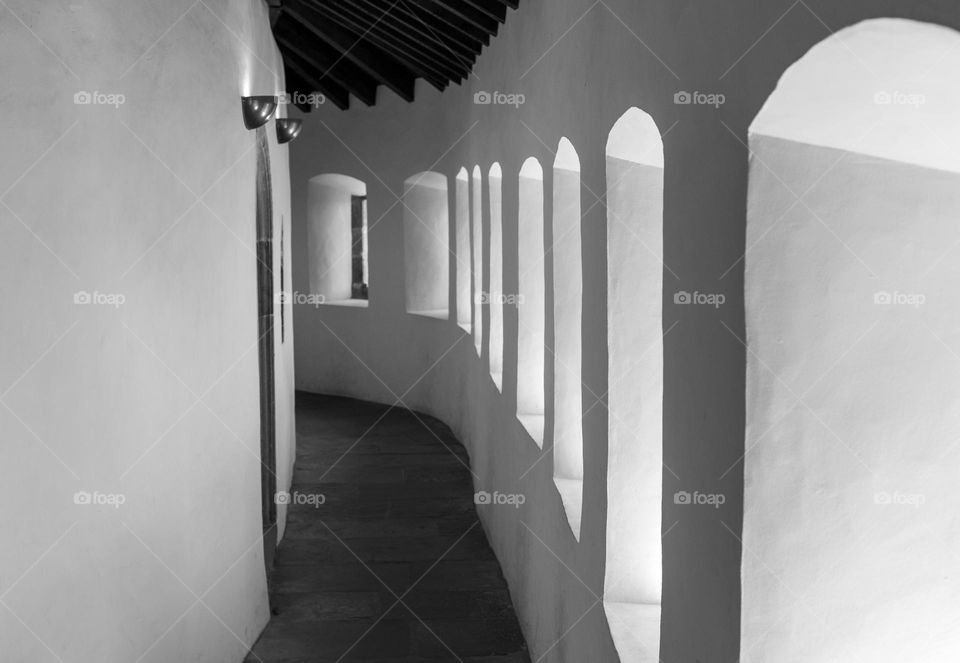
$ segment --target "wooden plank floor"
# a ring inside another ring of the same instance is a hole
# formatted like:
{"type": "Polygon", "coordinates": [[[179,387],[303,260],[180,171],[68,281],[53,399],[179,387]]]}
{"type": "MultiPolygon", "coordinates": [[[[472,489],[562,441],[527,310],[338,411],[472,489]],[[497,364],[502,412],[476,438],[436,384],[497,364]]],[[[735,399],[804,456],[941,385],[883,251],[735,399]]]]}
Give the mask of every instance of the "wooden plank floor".
{"type": "Polygon", "coordinates": [[[272,619],[246,661],[267,663],[320,663],[333,662],[407,663],[449,661],[468,663],[530,663],[502,573],[477,518],[466,451],[444,424],[425,415],[356,400],[298,393],[296,406],[298,447],[292,495],[304,500],[321,494],[325,501],[317,506],[311,503],[291,504],[285,536],[278,550],[270,584],[272,619]]]}

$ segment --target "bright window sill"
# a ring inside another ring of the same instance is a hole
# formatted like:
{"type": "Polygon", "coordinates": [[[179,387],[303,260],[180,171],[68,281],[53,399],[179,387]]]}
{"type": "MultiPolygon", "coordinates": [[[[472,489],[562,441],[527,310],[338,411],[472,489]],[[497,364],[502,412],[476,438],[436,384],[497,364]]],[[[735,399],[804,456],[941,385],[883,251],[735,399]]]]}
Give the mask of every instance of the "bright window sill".
{"type": "Polygon", "coordinates": [[[581,517],[582,513],[583,485],[583,479],[571,479],[554,477],[554,481],[562,500],[567,519],[577,541],[579,542],[580,538],[581,517]]]}
{"type": "Polygon", "coordinates": [[[408,310],[407,313],[418,316],[426,317],[443,320],[447,320],[449,317],[449,313],[448,309],[435,309],[431,310],[408,310]]]}
{"type": "Polygon", "coordinates": [[[502,392],[503,375],[502,371],[491,371],[491,377],[498,391],[502,392]]]}
{"type": "Polygon", "coordinates": [[[518,413],[517,418],[534,441],[538,447],[542,448],[543,442],[545,423],[545,416],[542,414],[534,414],[518,413]]]}
{"type": "Polygon", "coordinates": [[[357,308],[368,308],[369,304],[369,301],[365,299],[345,299],[341,300],[328,300],[324,301],[323,306],[335,306],[357,308]]]}

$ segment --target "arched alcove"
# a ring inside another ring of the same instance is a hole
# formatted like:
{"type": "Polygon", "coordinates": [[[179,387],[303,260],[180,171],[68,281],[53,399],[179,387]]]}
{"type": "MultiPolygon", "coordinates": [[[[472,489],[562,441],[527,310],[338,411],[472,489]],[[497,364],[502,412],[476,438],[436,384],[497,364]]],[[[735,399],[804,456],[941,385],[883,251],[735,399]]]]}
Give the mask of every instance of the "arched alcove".
{"type": "Polygon", "coordinates": [[[538,446],[542,446],[544,426],[544,370],[545,352],[544,341],[545,323],[544,208],[543,170],[538,160],[532,156],[523,163],[519,173],[518,244],[518,346],[517,417],[538,446]]]}
{"type": "Polygon", "coordinates": [[[311,294],[321,296],[324,303],[367,306],[367,266],[366,231],[367,225],[366,202],[366,184],[356,178],[338,174],[322,174],[309,179],[307,193],[309,277],[311,294]]]}
{"type": "Polygon", "coordinates": [[[960,661],[960,585],[956,582],[960,492],[956,471],[960,418],[959,306],[960,260],[953,250],[960,242],[960,92],[960,33],[940,26],[899,19],[874,19],[846,28],[820,42],[786,71],[749,129],[750,163],[745,269],[747,376],[742,592],[742,631],[745,661],[803,660],[960,661]]]}
{"type": "Polygon", "coordinates": [[[506,300],[503,291],[503,250],[502,227],[502,171],[499,163],[493,163],[488,174],[488,189],[490,216],[490,249],[489,254],[490,280],[488,301],[490,322],[489,333],[489,368],[491,376],[498,390],[502,390],[503,358],[503,308],[506,300]]]}
{"type": "Polygon", "coordinates": [[[483,282],[483,230],[482,207],[482,176],[479,166],[474,166],[471,181],[471,198],[472,202],[471,211],[473,258],[473,286],[474,300],[473,329],[474,343],[478,356],[481,352],[483,337],[483,315],[482,317],[484,295],[483,282]]]}
{"type": "Polygon", "coordinates": [[[407,179],[404,184],[403,209],[406,309],[410,313],[444,319],[448,319],[449,277],[449,242],[447,180],[442,174],[434,172],[423,172],[407,179]]]}
{"type": "Polygon", "coordinates": [[[626,111],[610,130],[606,148],[608,328],[608,409],[607,522],[604,605],[613,638],[623,662],[635,663],[658,662],[662,573],[661,523],[662,493],[663,333],[662,325],[663,251],[663,147],[657,126],[648,114],[635,107],[626,111]]]}
{"type": "Polygon", "coordinates": [[[466,169],[462,167],[455,178],[456,268],[456,299],[457,321],[460,327],[469,332],[471,328],[472,311],[471,306],[471,251],[469,184],[469,177],[466,169]]]}
{"type": "Polygon", "coordinates": [[[560,493],[568,521],[575,537],[579,540],[583,487],[583,460],[581,355],[582,291],[580,164],[576,150],[567,138],[561,138],[553,165],[553,206],[552,233],[554,304],[554,346],[552,355],[554,372],[554,481],[560,493]]]}

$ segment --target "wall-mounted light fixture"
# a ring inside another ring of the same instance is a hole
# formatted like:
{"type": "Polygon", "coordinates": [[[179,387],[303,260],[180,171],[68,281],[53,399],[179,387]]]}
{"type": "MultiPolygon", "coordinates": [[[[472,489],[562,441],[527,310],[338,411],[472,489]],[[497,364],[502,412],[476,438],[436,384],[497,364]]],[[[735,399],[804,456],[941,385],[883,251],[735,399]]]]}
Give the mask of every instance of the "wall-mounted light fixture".
{"type": "Polygon", "coordinates": [[[283,144],[291,141],[299,135],[302,127],[302,123],[300,119],[282,118],[278,118],[276,122],[277,139],[279,144],[283,144]]]}
{"type": "Polygon", "coordinates": [[[242,97],[242,110],[244,125],[249,130],[255,129],[266,123],[275,111],[278,103],[277,96],[250,96],[248,97],[242,97]]]}

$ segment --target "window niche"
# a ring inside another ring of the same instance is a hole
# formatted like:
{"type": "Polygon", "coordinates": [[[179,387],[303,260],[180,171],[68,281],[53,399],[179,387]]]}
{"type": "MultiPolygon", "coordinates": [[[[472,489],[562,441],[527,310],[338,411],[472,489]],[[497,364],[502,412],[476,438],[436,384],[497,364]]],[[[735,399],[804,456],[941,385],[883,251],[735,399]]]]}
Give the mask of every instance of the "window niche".
{"type": "Polygon", "coordinates": [[[471,209],[472,243],[473,300],[473,327],[474,344],[478,357],[481,353],[483,340],[483,307],[487,297],[483,289],[483,232],[482,201],[483,191],[482,176],[479,166],[474,166],[471,181],[471,209]]]}
{"type": "Polygon", "coordinates": [[[308,183],[307,207],[308,219],[309,282],[311,294],[320,296],[324,304],[366,307],[368,303],[368,284],[366,186],[361,180],[339,174],[324,174],[312,177],[308,183]]]}
{"type": "Polygon", "coordinates": [[[503,290],[503,250],[502,227],[502,171],[499,163],[494,163],[489,170],[488,185],[490,232],[489,269],[490,269],[488,306],[489,314],[489,368],[491,376],[498,390],[502,390],[503,374],[503,347],[504,341],[503,318],[504,297],[503,290]]]}
{"type": "Polygon", "coordinates": [[[662,497],[663,337],[662,309],[663,271],[663,148],[658,128],[649,114],[632,107],[618,120],[609,133],[606,150],[608,330],[608,412],[607,531],[604,606],[613,639],[623,661],[650,663],[659,661],[662,569],[661,522],[662,497]]]}
{"type": "Polygon", "coordinates": [[[545,354],[545,283],[544,200],[543,171],[538,159],[531,157],[524,162],[519,173],[518,246],[518,281],[519,285],[518,312],[517,417],[537,445],[542,447],[544,427],[545,380],[544,376],[545,354]]]}
{"type": "Polygon", "coordinates": [[[405,271],[405,304],[407,313],[441,319],[449,319],[449,219],[447,179],[443,174],[428,171],[412,176],[405,181],[403,199],[403,231],[405,271]]]}
{"type": "Polygon", "coordinates": [[[553,166],[553,229],[554,347],[552,355],[554,374],[554,482],[561,496],[568,521],[575,538],[579,541],[583,488],[582,383],[581,379],[582,269],[581,238],[580,161],[569,139],[561,138],[553,166]]]}
{"type": "Polygon", "coordinates": [[[455,197],[456,287],[456,310],[457,322],[460,327],[469,333],[472,327],[472,302],[471,298],[472,284],[471,256],[470,209],[469,176],[465,168],[461,168],[455,179],[455,197]]]}

